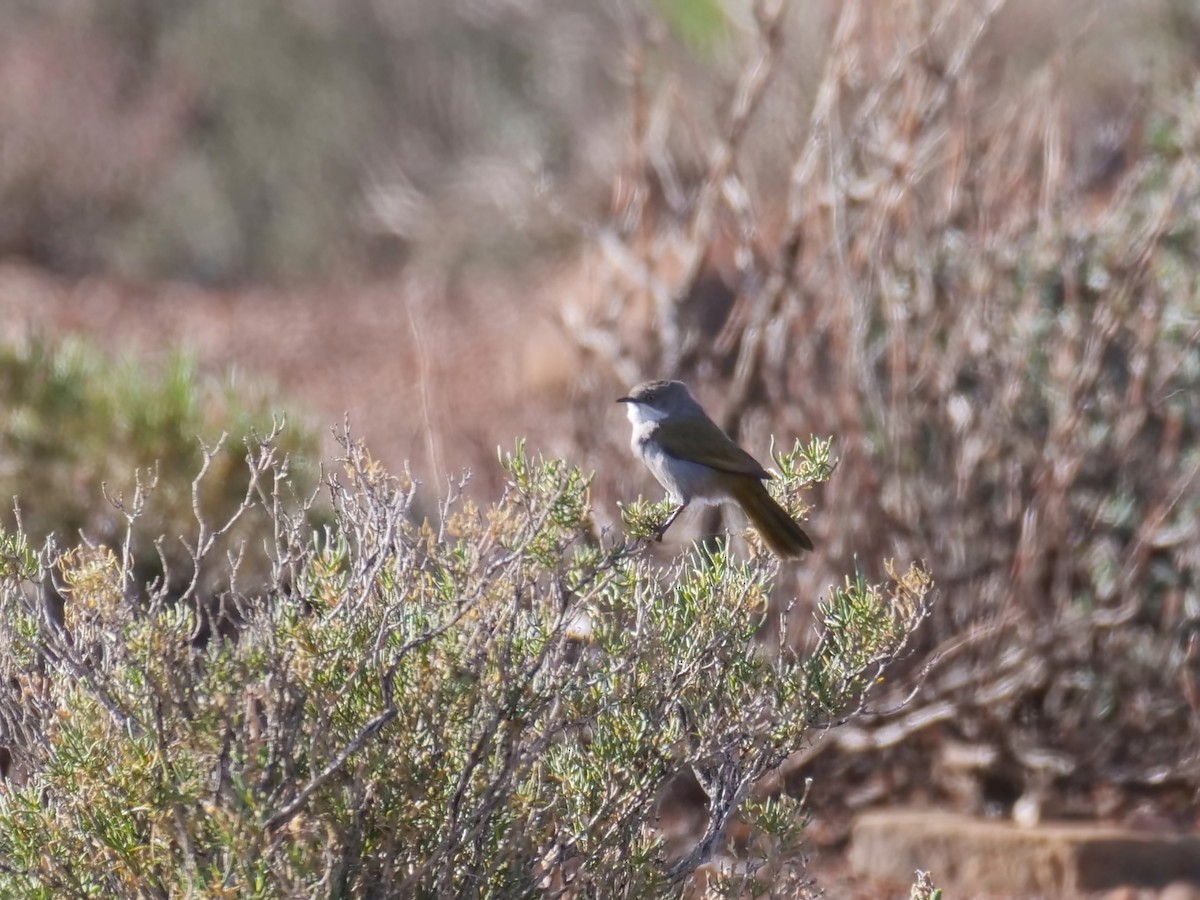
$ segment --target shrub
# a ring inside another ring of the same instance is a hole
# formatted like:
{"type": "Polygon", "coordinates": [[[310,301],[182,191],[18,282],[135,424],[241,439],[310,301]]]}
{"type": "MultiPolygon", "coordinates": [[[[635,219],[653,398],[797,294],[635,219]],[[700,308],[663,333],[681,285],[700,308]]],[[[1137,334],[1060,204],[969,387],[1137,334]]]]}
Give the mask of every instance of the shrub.
{"type": "MultiPolygon", "coordinates": [[[[659,565],[644,551],[665,510],[640,502],[626,510],[627,536],[597,528],[591,516],[588,477],[563,461],[531,458],[520,445],[502,460],[509,484],[500,500],[481,508],[454,489],[435,524],[411,517],[415,482],[390,475],[344,434],[341,473],[326,480],[333,516],[323,529],[307,526],[303,509],[288,511],[282,456],[269,438],[248,454],[253,506],[274,524],[272,583],[263,593],[235,596],[241,627],[234,637],[193,644],[194,612],[151,591],[128,592],[131,562],[107,549],[83,546],[58,555],[34,554],[20,532],[6,531],[0,541],[0,717],[23,773],[0,797],[0,892],[36,897],[123,895],[519,896],[567,891],[584,896],[662,896],[715,856],[735,813],[755,826],[765,858],[803,824],[786,801],[746,803],[755,780],[836,720],[861,710],[864,694],[905,645],[928,608],[930,578],[916,566],[880,588],[853,577],[822,602],[817,650],[800,658],[758,640],[778,563],[765,554],[736,559],[724,542],[659,565]],[[694,849],[667,858],[652,828],[652,803],[668,776],[691,769],[708,794],[707,822],[694,849]],[[49,567],[58,570],[67,598],[65,628],[46,620],[37,590],[49,567]]],[[[818,440],[779,456],[784,497],[829,477],[829,444],[818,440]]]]}
{"type": "MultiPolygon", "coordinates": [[[[0,422],[0,496],[15,498],[22,535],[35,546],[52,537],[61,546],[73,546],[80,536],[116,549],[128,537],[136,557],[136,579],[142,581],[162,575],[176,596],[197,577],[197,587],[213,589],[229,585],[230,571],[197,572],[190,553],[200,535],[201,519],[212,529],[232,518],[253,486],[241,461],[257,433],[267,435],[275,426],[269,393],[259,385],[202,377],[189,357],[175,353],[157,368],[129,359],[116,361],[78,341],[52,342],[35,340],[0,348],[0,404],[8,413],[0,422]],[[192,477],[204,460],[208,468],[204,482],[193,486],[192,477]],[[126,534],[127,517],[136,512],[134,528],[126,534]],[[204,440],[215,446],[206,454],[204,440]]],[[[280,441],[280,452],[287,454],[292,485],[309,493],[316,487],[316,438],[297,420],[280,441]]],[[[226,548],[243,543],[265,524],[258,515],[243,515],[219,543],[226,548]]],[[[262,573],[253,546],[242,570],[247,578],[262,573]]],[[[11,508],[0,520],[11,534],[19,525],[11,508]]]]}
{"type": "MultiPolygon", "coordinates": [[[[1066,21],[1072,39],[1044,50],[1005,47],[1006,4],[931,4],[926,18],[907,7],[849,2],[838,6],[811,117],[795,139],[758,121],[792,86],[782,81],[786,17],[777,5],[761,5],[759,37],[703,173],[668,211],[648,200],[673,164],[668,144],[648,130],[638,134],[637,158],[657,161],[623,192],[628,204],[599,246],[611,278],[595,284],[602,301],[569,312],[581,348],[629,382],[645,373],[686,379],[723,397],[722,424],[750,444],[766,426],[841,434],[846,462],[814,528],[823,560],[877,559],[897,549],[928,560],[948,593],[924,635],[932,660],[917,709],[843,730],[815,770],[820,786],[860,783],[874,771],[892,803],[914,796],[949,798],[977,811],[1008,812],[1023,793],[1030,809],[1112,815],[1103,795],[1157,794],[1163,810],[1190,808],[1200,781],[1195,699],[1200,681],[1200,519],[1194,499],[1200,474],[1200,388],[1195,211],[1200,203],[1200,127],[1194,83],[1173,89],[1159,109],[1105,57],[1106,105],[1078,88],[1086,49],[1123,27],[1119,16],[1066,21]],[[764,135],[791,169],[784,183],[768,183],[745,148],[748,134],[764,135]],[[707,282],[725,278],[715,301],[707,282]]],[[[892,680],[898,698],[914,688],[904,677],[892,680]]],[[[834,789],[829,804],[864,794],[834,789]]]]}

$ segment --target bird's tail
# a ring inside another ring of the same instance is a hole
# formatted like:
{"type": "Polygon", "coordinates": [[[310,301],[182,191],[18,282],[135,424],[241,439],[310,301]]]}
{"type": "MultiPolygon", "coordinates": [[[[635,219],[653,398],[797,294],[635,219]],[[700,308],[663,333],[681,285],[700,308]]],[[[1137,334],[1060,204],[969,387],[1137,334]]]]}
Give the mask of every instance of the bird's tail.
{"type": "Polygon", "coordinates": [[[765,485],[754,477],[736,478],[733,489],[733,497],[739,504],[768,547],[776,554],[785,558],[798,557],[804,551],[813,551],[813,545],[808,535],[786,510],[771,497],[765,485]]]}

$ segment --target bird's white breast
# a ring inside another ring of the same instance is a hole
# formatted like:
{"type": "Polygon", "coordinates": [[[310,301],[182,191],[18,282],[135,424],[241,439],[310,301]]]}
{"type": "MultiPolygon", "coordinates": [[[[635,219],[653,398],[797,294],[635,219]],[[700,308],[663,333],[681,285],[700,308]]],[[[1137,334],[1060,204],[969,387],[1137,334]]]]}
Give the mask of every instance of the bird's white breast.
{"type": "Polygon", "coordinates": [[[675,503],[686,503],[697,501],[703,503],[719,501],[723,495],[713,477],[713,470],[706,466],[673,457],[666,453],[656,437],[660,422],[669,417],[669,413],[652,407],[630,402],[627,407],[627,415],[633,427],[630,444],[635,454],[640,457],[675,503]]]}

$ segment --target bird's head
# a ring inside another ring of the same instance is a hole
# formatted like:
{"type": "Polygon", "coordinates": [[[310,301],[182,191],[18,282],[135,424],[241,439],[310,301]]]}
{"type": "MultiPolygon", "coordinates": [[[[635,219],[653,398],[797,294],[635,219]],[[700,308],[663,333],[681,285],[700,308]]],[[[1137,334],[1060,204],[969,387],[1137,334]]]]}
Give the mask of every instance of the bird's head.
{"type": "Polygon", "coordinates": [[[626,396],[618,398],[617,402],[628,404],[627,412],[630,419],[635,425],[644,420],[659,421],[674,416],[690,413],[701,409],[684,382],[671,380],[655,380],[641,383],[634,387],[626,396]]]}

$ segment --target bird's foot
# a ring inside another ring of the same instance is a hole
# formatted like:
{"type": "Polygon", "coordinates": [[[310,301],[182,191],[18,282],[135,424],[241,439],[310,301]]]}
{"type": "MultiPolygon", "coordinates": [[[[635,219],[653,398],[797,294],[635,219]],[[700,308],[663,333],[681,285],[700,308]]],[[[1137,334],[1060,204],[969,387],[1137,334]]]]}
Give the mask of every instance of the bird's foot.
{"type": "Polygon", "coordinates": [[[676,507],[659,528],[655,537],[656,542],[661,542],[667,530],[685,508],[687,504],[681,504],[676,507]]]}

